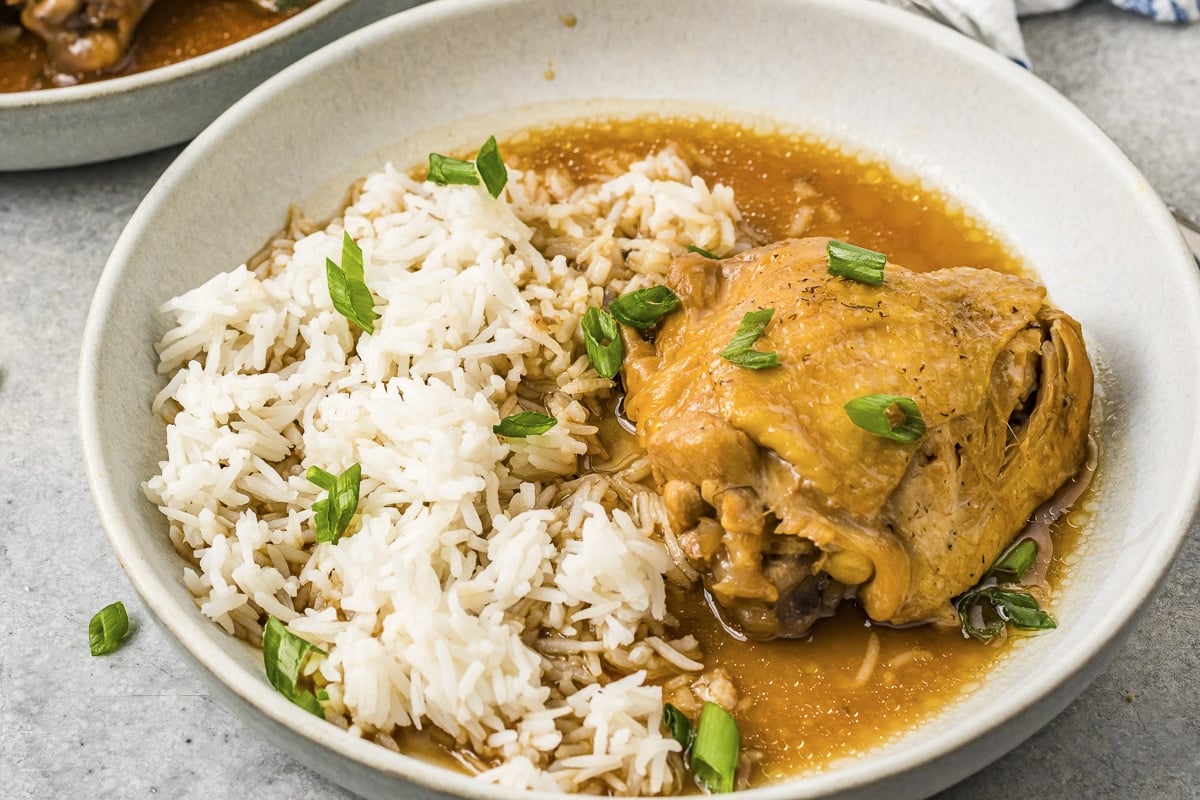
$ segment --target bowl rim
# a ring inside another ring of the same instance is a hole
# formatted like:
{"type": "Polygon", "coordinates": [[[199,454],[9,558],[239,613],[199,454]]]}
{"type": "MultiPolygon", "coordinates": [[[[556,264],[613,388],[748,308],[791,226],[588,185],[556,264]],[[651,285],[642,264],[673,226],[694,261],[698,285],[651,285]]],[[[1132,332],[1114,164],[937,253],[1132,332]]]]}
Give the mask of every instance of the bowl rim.
{"type": "MultiPolygon", "coordinates": [[[[138,527],[128,517],[101,468],[102,442],[96,408],[102,337],[108,308],[119,301],[119,285],[141,238],[147,233],[155,210],[246,118],[253,118],[259,103],[283,91],[309,73],[339,65],[354,50],[376,48],[407,31],[499,7],[532,5],[542,0],[445,0],[416,6],[358,30],[292,64],[244,96],[186,147],[150,190],[123,231],[99,279],[85,327],[77,392],[80,432],[86,474],[99,518],[119,561],[147,607],[191,658],[234,695],[268,720],[339,756],[425,787],[467,797],[496,798],[528,797],[567,798],[567,793],[519,791],[479,781],[419,758],[391,751],[332,726],[289,702],[261,681],[238,681],[243,668],[223,649],[194,634],[213,625],[192,607],[180,609],[142,556],[138,527]]],[[[1160,520],[1159,528],[1171,534],[1156,538],[1131,576],[1130,590],[1115,598],[1103,622],[1081,633],[1062,659],[1047,665],[1039,680],[1014,687],[1009,705],[958,723],[950,732],[936,731],[912,741],[903,750],[872,754],[865,766],[814,773],[740,792],[752,800],[781,800],[857,791],[936,762],[1036,711],[1039,702],[1059,695],[1071,701],[1084,686],[1071,687],[1079,676],[1095,677],[1088,669],[1109,647],[1123,638],[1154,595],[1184,541],[1200,507],[1200,449],[1180,469],[1180,486],[1186,488],[1160,520]]],[[[1177,256],[1155,266],[1179,286],[1177,301],[1191,306],[1200,320],[1200,273],[1165,204],[1125,154],[1083,112],[1041,79],[974,40],[895,8],[877,3],[846,3],[842,0],[785,0],[790,6],[815,7],[856,20],[868,20],[922,39],[984,69],[1016,91],[1027,94],[1092,145],[1123,185],[1142,187],[1135,205],[1166,251],[1175,250],[1177,256]]],[[[1015,738],[1009,736],[991,758],[1013,749],[1031,730],[1015,738]]],[[[1200,425],[1192,436],[1200,444],[1200,425]]],[[[944,788],[930,783],[927,792],[944,788]]],[[[1200,378],[1192,393],[1200,395],[1200,378]]]]}
{"type": "Polygon", "coordinates": [[[312,5],[264,30],[214,50],[152,69],[70,86],[11,92],[0,92],[0,114],[31,108],[66,106],[98,100],[114,95],[135,92],[173,83],[195,75],[219,69],[292,37],[339,11],[344,7],[364,0],[320,0],[312,5]]]}

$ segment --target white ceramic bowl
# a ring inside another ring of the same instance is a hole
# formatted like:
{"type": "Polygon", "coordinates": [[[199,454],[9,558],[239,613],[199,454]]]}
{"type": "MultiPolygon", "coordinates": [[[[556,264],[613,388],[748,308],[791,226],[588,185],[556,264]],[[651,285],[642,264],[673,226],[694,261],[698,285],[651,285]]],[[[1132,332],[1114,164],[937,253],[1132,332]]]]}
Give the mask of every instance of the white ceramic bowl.
{"type": "Polygon", "coordinates": [[[289,201],[326,214],[352,178],[390,155],[410,164],[421,150],[413,140],[452,145],[477,139],[480,131],[614,107],[697,107],[764,115],[879,157],[956,197],[1014,244],[1043,278],[1056,302],[1080,318],[1093,352],[1102,361],[1105,410],[1100,508],[1055,607],[1059,629],[1023,641],[978,689],[907,737],[826,773],[751,791],[750,798],[865,797],[886,785],[886,797],[903,798],[932,794],[1000,756],[1054,716],[1104,667],[1165,574],[1195,512],[1200,472],[1200,417],[1178,413],[1200,395],[1200,362],[1179,355],[1200,350],[1200,287],[1195,266],[1161,201],[1118,149],[1070,104],[1027,72],[955,33],[876,4],[841,0],[710,0],[657,4],[628,0],[475,0],[424,6],[357,32],[269,80],[198,137],[152,190],[119,241],[99,285],[85,334],[79,399],[86,466],[100,517],[122,564],[146,603],[220,697],[263,734],[323,774],[368,797],[411,796],[415,784],[473,798],[516,796],[347,735],[286,701],[267,685],[258,652],[226,635],[199,615],[179,576],[182,565],[165,536],[166,524],[138,489],[163,453],[163,432],[148,408],[161,383],[152,347],[168,322],[155,311],[163,301],[244,260],[281,224],[289,201]],[[573,28],[559,20],[568,11],[578,18],[573,28]]]}
{"type": "Polygon", "coordinates": [[[415,4],[421,0],[322,0],[316,5],[258,34],[215,51],[154,70],[78,86],[0,94],[0,171],[61,167],[116,158],[172,145],[194,136],[247,91],[292,62],[348,32],[415,4]]]}

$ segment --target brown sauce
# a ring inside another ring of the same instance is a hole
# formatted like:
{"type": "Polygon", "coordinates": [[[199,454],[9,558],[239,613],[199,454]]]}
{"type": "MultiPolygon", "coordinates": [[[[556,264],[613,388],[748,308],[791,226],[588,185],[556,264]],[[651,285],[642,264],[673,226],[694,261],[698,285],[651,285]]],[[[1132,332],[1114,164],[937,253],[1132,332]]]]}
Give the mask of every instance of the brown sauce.
{"type": "MultiPolygon", "coordinates": [[[[997,238],[963,212],[952,210],[943,198],[896,178],[885,166],[853,158],[809,140],[779,133],[764,133],[733,124],[679,119],[653,121],[589,123],[524,134],[501,146],[507,163],[528,167],[565,169],[577,180],[593,180],[667,145],[674,145],[706,181],[729,184],[741,209],[763,243],[788,236],[799,205],[816,207],[804,235],[827,235],[886,252],[893,261],[920,270],[969,265],[1016,273],[1023,267],[997,238]]],[[[895,629],[870,624],[858,608],[844,606],[835,617],[819,623],[809,639],[743,643],[730,637],[715,620],[698,592],[675,592],[670,604],[680,623],[679,634],[692,633],[702,643],[707,667],[723,666],[735,683],[743,702],[736,715],[746,748],[762,754],[751,783],[771,782],[823,769],[840,758],[854,757],[910,729],[953,702],[981,680],[1006,649],[1003,640],[986,646],[955,631],[926,626],[895,629]],[[864,682],[856,684],[873,636],[879,645],[876,667],[864,682]]],[[[1078,534],[1078,526],[1064,521],[1058,525],[1052,581],[1078,534]]]]}
{"type": "MultiPolygon", "coordinates": [[[[728,636],[715,620],[697,592],[676,592],[670,599],[670,608],[680,621],[680,632],[694,634],[702,645],[707,666],[722,666],[733,680],[746,707],[736,713],[744,747],[761,753],[751,784],[769,783],[821,771],[837,760],[856,757],[912,729],[983,682],[992,666],[1005,653],[1008,639],[985,644],[964,637],[957,629],[947,630],[928,625],[897,629],[871,624],[855,606],[843,605],[834,617],[819,622],[809,639],[743,643],[728,636]],[[856,682],[873,635],[878,637],[879,649],[875,668],[863,685],[856,682]]],[[[1076,541],[1086,518],[1082,515],[1060,521],[1054,532],[1056,551],[1048,577],[1054,586],[1065,570],[1064,559],[1076,541]]],[[[1010,638],[1033,635],[1010,631],[1010,638]]]]}
{"type": "Polygon", "coordinates": [[[765,243],[787,237],[798,206],[817,206],[805,235],[834,237],[888,253],[890,260],[916,270],[968,265],[1015,273],[1021,270],[1018,260],[983,226],[964,214],[949,211],[945,200],[914,185],[898,182],[886,167],[873,162],[858,160],[807,139],[778,133],[766,133],[728,123],[669,118],[657,121],[601,122],[557,128],[523,135],[502,148],[506,161],[539,168],[553,166],[565,169],[577,180],[592,180],[611,172],[613,164],[628,164],[631,160],[673,143],[691,164],[694,171],[710,183],[719,181],[731,187],[741,211],[765,243]]]}
{"type": "MultiPolygon", "coordinates": [[[[84,83],[147,71],[195,57],[229,45],[267,29],[298,13],[315,0],[282,12],[268,12],[248,0],[157,0],[138,26],[128,53],[114,68],[97,75],[69,76],[67,83],[84,83]]],[[[16,92],[53,88],[58,85],[53,77],[42,40],[28,31],[23,31],[14,43],[0,45],[0,92],[16,92]]]]}

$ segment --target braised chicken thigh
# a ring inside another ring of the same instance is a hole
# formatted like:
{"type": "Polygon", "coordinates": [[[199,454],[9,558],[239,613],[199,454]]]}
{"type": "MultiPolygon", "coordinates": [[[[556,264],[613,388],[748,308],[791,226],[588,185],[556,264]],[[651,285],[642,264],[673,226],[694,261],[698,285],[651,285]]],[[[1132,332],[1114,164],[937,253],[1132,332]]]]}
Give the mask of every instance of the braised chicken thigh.
{"type": "Polygon", "coordinates": [[[625,409],[649,455],[675,531],[729,625],[754,638],[803,635],[843,599],[855,597],[871,619],[891,624],[954,620],[951,600],[972,586],[1023,526],[1029,514],[1080,468],[1085,456],[1094,379],[1078,322],[1047,303],[1043,286],[1020,277],[966,267],[917,274],[889,262],[882,287],[830,275],[824,238],[786,240],[720,260],[690,254],[674,261],[667,283],[683,302],[650,341],[624,329],[628,354],[623,370],[625,409]],[[915,400],[928,429],[911,444],[880,437],[855,426],[842,406],[873,392],[915,400]],[[746,313],[772,307],[775,313],[755,348],[778,352],[779,366],[750,370],[720,357],[746,313]]]}

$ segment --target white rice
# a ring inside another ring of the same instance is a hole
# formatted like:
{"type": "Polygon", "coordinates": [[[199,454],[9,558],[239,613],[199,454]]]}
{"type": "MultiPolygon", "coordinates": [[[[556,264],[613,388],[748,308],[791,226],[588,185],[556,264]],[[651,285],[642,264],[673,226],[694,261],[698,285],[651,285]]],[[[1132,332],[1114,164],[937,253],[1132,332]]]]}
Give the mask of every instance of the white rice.
{"type": "Polygon", "coordinates": [[[703,669],[694,639],[671,640],[664,580],[689,580],[669,556],[660,501],[639,482],[649,474],[644,459],[617,475],[579,475],[587,455],[598,455],[595,416],[613,387],[588,366],[578,330],[583,312],[617,293],[655,283],[689,244],[721,252],[748,247],[729,188],[707,186],[669,149],[632,165],[628,172],[595,184],[576,187],[563,175],[510,172],[510,185],[498,201],[479,187],[440,187],[416,181],[390,166],[369,176],[343,216],[301,239],[280,238],[262,264],[225,272],[162,307],[177,323],[158,345],[161,372],[171,377],[153,407],[167,418],[166,459],[144,488],[169,521],[171,539],[191,564],[182,576],[202,612],[229,632],[258,642],[267,614],[327,652],[316,677],[326,690],[325,717],[377,741],[411,728],[436,731],[440,742],[470,752],[483,780],[534,789],[668,794],[681,788],[671,756],[680,746],[660,731],[662,691],[648,679],[703,669]],[[325,259],[340,260],[343,229],[359,243],[379,315],[374,334],[362,334],[333,309],[326,284],[325,259]],[[352,526],[338,543],[314,543],[311,505],[324,494],[303,476],[310,465],[338,473],[361,463],[361,501],[352,526]],[[521,408],[542,409],[559,420],[552,431],[522,440],[497,437],[492,426],[521,408]]]}

